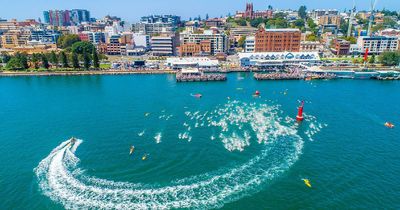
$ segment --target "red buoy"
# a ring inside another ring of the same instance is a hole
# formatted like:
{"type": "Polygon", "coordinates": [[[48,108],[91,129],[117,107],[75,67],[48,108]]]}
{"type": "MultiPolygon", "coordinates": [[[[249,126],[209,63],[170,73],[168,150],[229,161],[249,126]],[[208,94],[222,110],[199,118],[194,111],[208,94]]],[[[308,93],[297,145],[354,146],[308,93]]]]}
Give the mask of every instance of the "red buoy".
{"type": "Polygon", "coordinates": [[[298,109],[298,113],[296,117],[296,120],[299,121],[303,121],[304,119],[303,114],[304,100],[303,102],[302,100],[301,105],[298,109]]]}

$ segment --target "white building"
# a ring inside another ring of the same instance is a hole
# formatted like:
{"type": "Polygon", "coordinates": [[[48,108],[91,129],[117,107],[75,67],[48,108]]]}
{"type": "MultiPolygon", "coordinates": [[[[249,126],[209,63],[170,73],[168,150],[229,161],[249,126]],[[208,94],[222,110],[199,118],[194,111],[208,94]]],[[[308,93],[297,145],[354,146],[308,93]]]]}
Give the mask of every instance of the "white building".
{"type": "Polygon", "coordinates": [[[399,39],[398,37],[384,36],[366,36],[364,37],[359,37],[357,41],[357,45],[361,48],[362,52],[364,52],[368,49],[369,53],[374,54],[379,54],[386,51],[395,51],[399,49],[399,39]]]}
{"type": "Polygon", "coordinates": [[[247,67],[251,66],[256,67],[280,67],[304,63],[317,63],[321,60],[318,52],[264,52],[262,53],[239,53],[239,59],[241,66],[245,66],[247,67]]]}
{"type": "Polygon", "coordinates": [[[300,52],[322,52],[323,50],[323,46],[320,42],[316,41],[301,41],[300,46],[300,52]]]}
{"type": "Polygon", "coordinates": [[[175,35],[163,35],[161,36],[153,36],[151,39],[151,49],[154,56],[174,56],[176,53],[177,39],[175,35]]]}
{"type": "Polygon", "coordinates": [[[124,29],[120,24],[119,22],[113,22],[113,25],[111,26],[105,26],[105,32],[108,37],[115,35],[116,35],[123,32],[124,30],[124,29]]]}
{"type": "Polygon", "coordinates": [[[193,43],[200,44],[200,42],[204,40],[208,40],[211,41],[211,52],[212,54],[221,53],[226,53],[228,50],[228,39],[226,35],[224,34],[215,34],[210,30],[205,30],[203,34],[187,33],[181,33],[181,42],[182,44],[193,43]]]}
{"type": "Polygon", "coordinates": [[[133,39],[135,46],[135,48],[139,48],[148,49],[150,48],[150,36],[148,35],[135,33],[134,35],[133,33],[133,39]]]}
{"type": "Polygon", "coordinates": [[[245,45],[245,52],[247,53],[251,53],[255,51],[255,36],[248,36],[247,38],[246,36],[245,45]]]}
{"type": "Polygon", "coordinates": [[[351,44],[350,46],[349,53],[352,54],[357,54],[362,53],[362,51],[361,47],[357,44],[351,44]]]}

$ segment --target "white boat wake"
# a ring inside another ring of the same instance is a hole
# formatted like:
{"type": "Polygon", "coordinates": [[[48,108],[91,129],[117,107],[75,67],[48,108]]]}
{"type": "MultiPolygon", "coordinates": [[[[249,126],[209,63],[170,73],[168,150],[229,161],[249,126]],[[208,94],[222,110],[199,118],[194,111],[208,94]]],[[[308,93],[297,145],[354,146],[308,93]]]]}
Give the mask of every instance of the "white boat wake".
{"type": "MultiPolygon", "coordinates": [[[[269,114],[264,112],[253,121],[249,122],[254,132],[261,132],[257,136],[259,143],[263,143],[260,153],[245,163],[231,168],[226,168],[213,172],[174,181],[165,186],[155,183],[154,185],[124,182],[118,182],[87,176],[78,166],[79,159],[73,154],[83,140],[78,140],[74,143],[67,141],[63,142],[50,153],[46,158],[41,161],[34,171],[38,179],[39,186],[43,194],[47,196],[52,200],[61,204],[66,208],[82,209],[154,209],[177,208],[216,208],[221,207],[225,204],[239,199],[259,191],[273,179],[286,171],[298,160],[303,148],[303,140],[297,133],[295,128],[282,125],[275,121],[271,123],[275,116],[274,111],[269,114]],[[258,127],[258,120],[265,120],[262,115],[266,117],[270,126],[258,127]]],[[[241,148],[247,145],[250,137],[246,134],[244,144],[242,139],[239,145],[230,142],[224,142],[231,146],[226,146],[226,149],[241,148]]],[[[259,112],[263,109],[253,109],[249,111],[259,112]]],[[[227,141],[225,135],[222,142],[227,141]]],[[[248,116],[254,118],[254,113],[248,116]]],[[[230,117],[236,119],[233,115],[227,115],[230,117]]]]}

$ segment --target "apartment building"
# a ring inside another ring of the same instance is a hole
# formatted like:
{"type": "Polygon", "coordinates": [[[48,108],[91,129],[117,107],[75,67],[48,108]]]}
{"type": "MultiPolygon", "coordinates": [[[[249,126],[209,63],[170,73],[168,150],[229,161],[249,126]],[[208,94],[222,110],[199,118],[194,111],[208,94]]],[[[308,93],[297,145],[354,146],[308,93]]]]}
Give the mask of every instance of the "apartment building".
{"type": "Polygon", "coordinates": [[[374,54],[379,54],[386,51],[395,51],[399,49],[399,39],[398,37],[390,36],[366,36],[362,37],[358,37],[357,44],[364,53],[368,48],[369,53],[374,54]]]}
{"type": "Polygon", "coordinates": [[[181,44],[184,45],[190,43],[200,44],[203,41],[209,41],[211,44],[211,54],[214,55],[217,53],[226,53],[228,50],[228,39],[226,35],[221,33],[214,33],[210,30],[207,30],[202,33],[181,33],[181,44]]]}

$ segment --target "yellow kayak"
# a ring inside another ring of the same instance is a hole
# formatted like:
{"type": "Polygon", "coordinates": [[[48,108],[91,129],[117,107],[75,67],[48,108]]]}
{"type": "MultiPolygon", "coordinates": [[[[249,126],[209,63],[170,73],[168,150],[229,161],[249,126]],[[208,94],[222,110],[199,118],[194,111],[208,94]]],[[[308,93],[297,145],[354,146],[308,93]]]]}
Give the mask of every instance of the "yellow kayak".
{"type": "Polygon", "coordinates": [[[302,179],[307,187],[311,188],[312,187],[310,181],[307,179],[302,179]]]}

